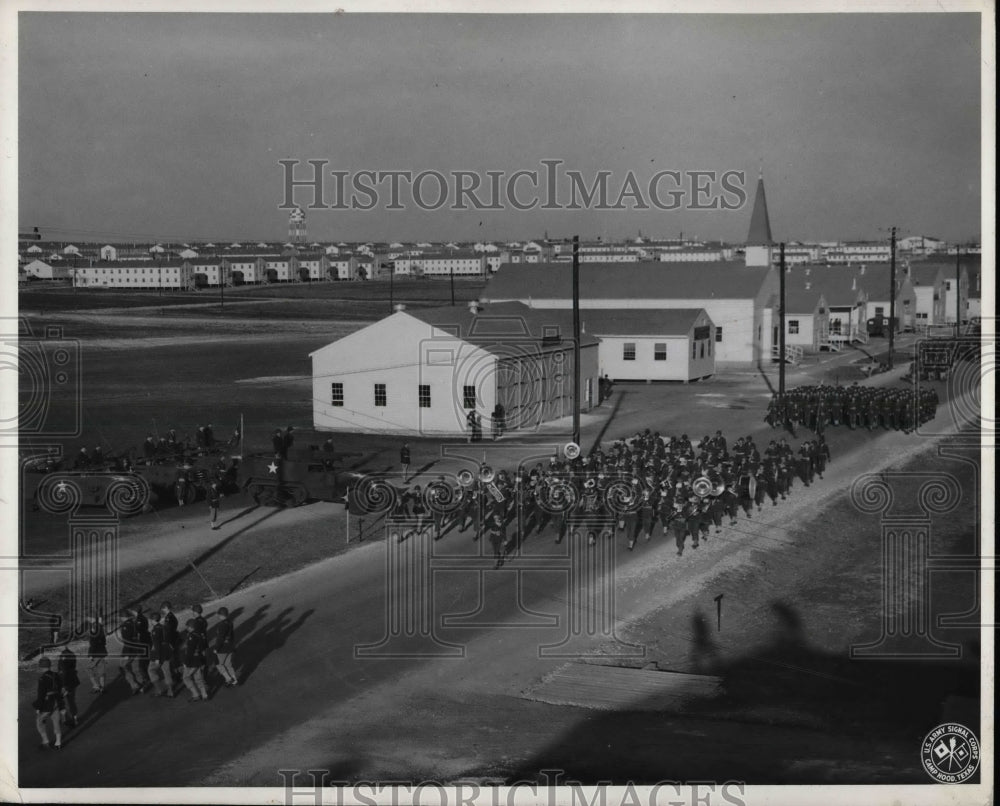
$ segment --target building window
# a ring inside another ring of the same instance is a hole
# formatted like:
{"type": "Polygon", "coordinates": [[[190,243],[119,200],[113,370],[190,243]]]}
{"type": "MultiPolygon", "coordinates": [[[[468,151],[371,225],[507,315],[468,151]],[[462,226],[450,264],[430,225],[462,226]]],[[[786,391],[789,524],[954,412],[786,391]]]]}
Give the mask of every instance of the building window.
{"type": "Polygon", "coordinates": [[[715,333],[715,342],[722,342],[723,338],[723,330],[722,326],[716,326],[715,333]]]}
{"type": "Polygon", "coordinates": [[[473,385],[465,385],[463,388],[463,407],[466,409],[474,409],[476,406],[476,387],[473,385]]]}
{"type": "Polygon", "coordinates": [[[382,383],[376,383],[374,386],[374,405],[377,407],[385,407],[387,404],[387,391],[386,384],[382,383]]]}
{"type": "Polygon", "coordinates": [[[703,341],[701,342],[700,343],[700,358],[704,359],[705,355],[705,342],[703,341]]]}
{"type": "Polygon", "coordinates": [[[875,316],[878,317],[882,317],[884,314],[884,306],[876,306],[874,310],[875,316]]]}
{"type": "Polygon", "coordinates": [[[799,334],[799,320],[788,320],[788,334],[799,334]]]}
{"type": "Polygon", "coordinates": [[[342,407],[344,404],[343,389],[343,383],[335,382],[331,384],[331,405],[335,407],[342,407]]]}
{"type": "Polygon", "coordinates": [[[634,361],[636,357],[636,343],[624,343],[623,348],[623,360],[628,361],[634,361]]]}
{"type": "Polygon", "coordinates": [[[654,361],[663,361],[667,360],[667,347],[666,343],[654,343],[654,361]]]}
{"type": "Polygon", "coordinates": [[[419,406],[422,408],[427,408],[431,407],[431,390],[429,384],[420,384],[418,388],[419,406]]]}
{"type": "Polygon", "coordinates": [[[928,314],[919,312],[915,315],[917,319],[926,319],[928,318],[928,314]]]}
{"type": "Polygon", "coordinates": [[[692,359],[696,359],[697,357],[697,349],[698,343],[696,342],[692,342],[692,359]]]}

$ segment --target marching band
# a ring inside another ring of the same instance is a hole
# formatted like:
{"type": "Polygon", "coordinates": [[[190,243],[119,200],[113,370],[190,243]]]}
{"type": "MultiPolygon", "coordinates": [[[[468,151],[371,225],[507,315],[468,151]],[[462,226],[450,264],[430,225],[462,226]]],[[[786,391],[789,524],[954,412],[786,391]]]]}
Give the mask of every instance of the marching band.
{"type": "Polygon", "coordinates": [[[790,495],[796,480],[807,487],[824,474],[831,457],[829,447],[821,434],[794,449],[785,439],[771,440],[761,453],[751,436],[739,437],[730,448],[720,430],[693,444],[687,435],[665,436],[647,430],[584,455],[576,443],[566,445],[559,456],[508,472],[483,465],[477,474],[463,469],[451,484],[441,475],[423,489],[417,485],[392,490],[391,504],[365,507],[365,494],[359,488],[373,479],[362,480],[349,494],[351,511],[365,516],[385,514],[392,538],[399,542],[429,529],[436,541],[452,529],[463,534],[471,529],[474,542],[486,534],[493,546],[498,568],[513,549],[531,534],[549,531],[559,544],[571,528],[582,524],[591,547],[600,539],[623,538],[631,551],[640,539],[650,541],[657,526],[674,540],[680,557],[688,540],[694,549],[713,531],[719,534],[725,521],[735,526],[741,511],[749,519],[770,500],[773,507],[790,495]]]}

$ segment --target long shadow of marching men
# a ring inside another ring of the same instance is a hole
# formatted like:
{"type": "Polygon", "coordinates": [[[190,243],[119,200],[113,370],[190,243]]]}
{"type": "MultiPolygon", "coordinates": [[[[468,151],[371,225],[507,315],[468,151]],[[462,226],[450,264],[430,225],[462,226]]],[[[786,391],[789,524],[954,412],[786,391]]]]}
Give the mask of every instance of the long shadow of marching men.
{"type": "MultiPolygon", "coordinates": [[[[91,694],[91,702],[79,714],[77,726],[71,729],[63,728],[64,734],[63,744],[68,744],[74,741],[118,705],[133,698],[132,692],[126,684],[120,673],[117,659],[107,658],[107,686],[101,695],[91,694]]],[[[85,691],[87,686],[85,674],[81,670],[81,691],[85,691]]],[[[88,659],[84,656],[78,656],[78,663],[85,669],[88,659]]],[[[82,698],[78,693],[78,700],[82,698]]]]}
{"type": "Polygon", "coordinates": [[[237,624],[237,673],[242,684],[249,679],[260,664],[270,653],[283,647],[288,638],[301,627],[316,610],[310,609],[303,612],[293,621],[290,615],[295,611],[295,607],[287,607],[272,620],[261,627],[247,637],[243,637],[244,631],[237,624]]]}

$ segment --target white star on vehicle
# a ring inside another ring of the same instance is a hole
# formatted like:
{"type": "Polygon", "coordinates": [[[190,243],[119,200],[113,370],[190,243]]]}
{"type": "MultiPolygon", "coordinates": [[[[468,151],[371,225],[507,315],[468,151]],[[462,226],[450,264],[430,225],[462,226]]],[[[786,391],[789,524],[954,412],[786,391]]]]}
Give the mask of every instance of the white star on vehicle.
{"type": "Polygon", "coordinates": [[[66,492],[68,485],[63,480],[56,485],[56,489],[60,495],[66,492]]]}
{"type": "Polygon", "coordinates": [[[270,474],[276,474],[278,468],[277,464],[273,461],[267,466],[270,474]]]}

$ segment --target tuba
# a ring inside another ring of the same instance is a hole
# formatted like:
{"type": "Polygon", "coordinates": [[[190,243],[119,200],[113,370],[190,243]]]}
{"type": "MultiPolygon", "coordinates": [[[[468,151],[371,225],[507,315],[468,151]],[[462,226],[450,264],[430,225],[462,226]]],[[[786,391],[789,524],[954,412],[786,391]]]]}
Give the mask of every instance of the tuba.
{"type": "Polygon", "coordinates": [[[572,461],[579,457],[581,453],[581,448],[576,442],[568,442],[563,448],[563,454],[566,459],[572,461]]]}
{"type": "Polygon", "coordinates": [[[460,486],[464,488],[470,488],[475,482],[475,476],[469,469],[462,469],[457,475],[457,479],[460,486]]]}
{"type": "Polygon", "coordinates": [[[491,484],[496,479],[496,473],[491,467],[484,465],[480,468],[479,481],[485,485],[491,484]]]}
{"type": "Polygon", "coordinates": [[[707,476],[700,476],[693,481],[691,486],[693,494],[700,498],[711,497],[716,497],[722,494],[725,490],[725,484],[721,482],[717,485],[707,476]]]}

